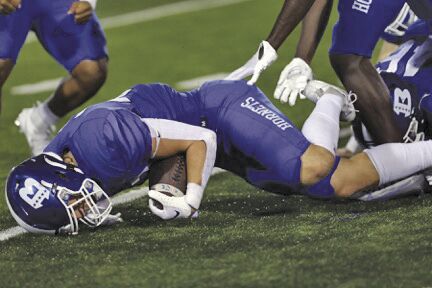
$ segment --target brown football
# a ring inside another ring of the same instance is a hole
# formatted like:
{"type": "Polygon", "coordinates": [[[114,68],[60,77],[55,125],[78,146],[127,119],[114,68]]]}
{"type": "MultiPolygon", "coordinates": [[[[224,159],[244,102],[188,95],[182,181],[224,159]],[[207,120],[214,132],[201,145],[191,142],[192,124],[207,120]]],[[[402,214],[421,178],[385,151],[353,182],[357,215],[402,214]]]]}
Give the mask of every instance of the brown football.
{"type": "Polygon", "coordinates": [[[187,182],[187,177],[186,160],[184,154],[179,154],[174,156],[154,162],[150,167],[149,176],[149,188],[160,191],[167,195],[172,196],[181,196],[185,194],[186,190],[187,182]],[[178,188],[174,190],[172,187],[178,188]]]}

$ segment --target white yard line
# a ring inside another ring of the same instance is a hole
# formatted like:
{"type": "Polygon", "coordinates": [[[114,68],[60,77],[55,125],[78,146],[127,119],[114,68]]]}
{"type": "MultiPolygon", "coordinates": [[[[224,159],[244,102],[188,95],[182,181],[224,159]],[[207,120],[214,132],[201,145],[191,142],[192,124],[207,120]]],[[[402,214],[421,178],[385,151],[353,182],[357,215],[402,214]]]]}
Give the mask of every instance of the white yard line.
{"type": "Polygon", "coordinates": [[[30,84],[26,84],[18,86],[12,87],[10,93],[13,95],[28,95],[51,91],[55,90],[58,86],[62,79],[63,78],[56,78],[54,79],[46,80],[39,82],[30,84]]]}
{"type": "MultiPolygon", "coordinates": [[[[13,87],[10,92],[13,95],[30,95],[39,93],[52,91],[56,89],[63,78],[56,78],[54,79],[46,80],[39,82],[28,84],[21,85],[13,87]]],[[[196,88],[202,85],[204,82],[214,80],[222,79],[226,77],[227,73],[217,73],[183,81],[176,83],[176,85],[179,89],[187,89],[187,90],[196,88]]]]}
{"type": "Polygon", "coordinates": [[[186,80],[176,83],[176,86],[180,89],[187,89],[187,90],[196,88],[200,86],[205,82],[215,80],[223,79],[229,74],[227,73],[215,73],[217,74],[213,74],[199,77],[187,80],[186,80]]]}
{"type": "MultiPolygon", "coordinates": [[[[187,13],[211,9],[214,8],[222,7],[244,2],[250,1],[252,0],[187,0],[189,1],[184,1],[155,7],[133,12],[131,12],[120,15],[105,18],[100,21],[103,28],[108,29],[121,27],[138,23],[146,22],[166,17],[187,13]]],[[[33,33],[30,33],[26,41],[26,44],[36,41],[37,39],[33,33]]]]}
{"type": "Polygon", "coordinates": [[[27,233],[27,231],[19,226],[17,226],[1,231],[0,234],[0,242],[3,241],[16,237],[23,234],[27,233]]]}

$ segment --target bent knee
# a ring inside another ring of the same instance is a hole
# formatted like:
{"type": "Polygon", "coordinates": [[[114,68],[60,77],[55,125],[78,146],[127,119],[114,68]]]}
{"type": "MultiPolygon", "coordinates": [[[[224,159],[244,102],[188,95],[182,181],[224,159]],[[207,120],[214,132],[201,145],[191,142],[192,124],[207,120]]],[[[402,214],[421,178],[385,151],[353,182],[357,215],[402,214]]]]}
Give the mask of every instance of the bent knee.
{"type": "Polygon", "coordinates": [[[329,174],[333,167],[335,159],[334,155],[326,149],[315,145],[311,145],[301,157],[302,162],[301,175],[301,183],[305,185],[312,185],[318,182],[324,178],[329,174]]]}
{"type": "Polygon", "coordinates": [[[106,80],[107,76],[107,64],[106,60],[100,60],[96,61],[90,60],[84,60],[77,65],[74,69],[72,73],[73,77],[74,77],[81,83],[87,86],[102,86],[106,80]]]}
{"type": "Polygon", "coordinates": [[[356,191],[352,189],[353,188],[349,186],[351,185],[343,185],[345,186],[338,187],[334,187],[334,192],[336,197],[339,198],[348,198],[352,196],[356,191]]]}

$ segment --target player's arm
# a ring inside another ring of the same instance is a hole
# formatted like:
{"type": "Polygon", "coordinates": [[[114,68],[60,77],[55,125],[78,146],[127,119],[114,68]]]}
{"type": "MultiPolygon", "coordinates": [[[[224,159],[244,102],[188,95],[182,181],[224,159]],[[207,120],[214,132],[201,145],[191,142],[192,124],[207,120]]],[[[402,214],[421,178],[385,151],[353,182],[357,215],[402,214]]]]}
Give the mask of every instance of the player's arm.
{"type": "Polygon", "coordinates": [[[4,15],[8,15],[14,12],[21,7],[21,0],[0,0],[0,13],[4,15]]]}
{"type": "Polygon", "coordinates": [[[75,19],[76,23],[81,24],[83,24],[89,21],[92,15],[93,11],[96,7],[97,0],[80,0],[82,1],[77,1],[72,4],[68,12],[68,14],[73,14],[75,19]]]}
{"type": "Polygon", "coordinates": [[[161,119],[144,119],[144,121],[150,128],[157,137],[153,137],[153,157],[158,158],[164,158],[181,153],[186,153],[187,179],[188,184],[185,197],[169,197],[157,191],[150,191],[148,197],[163,204],[164,209],[158,209],[150,200],[150,208],[154,214],[164,219],[181,218],[187,218],[191,216],[195,210],[198,210],[203,196],[204,191],[213,168],[216,156],[216,134],[212,131],[207,129],[169,120],[161,119]]]}
{"type": "Polygon", "coordinates": [[[267,40],[277,51],[279,48],[294,29],[298,24],[306,15],[316,0],[286,0],[279,15],[278,16],[269,36],[268,35],[267,40]]]}
{"type": "Polygon", "coordinates": [[[333,0],[316,0],[304,19],[302,23],[302,27],[301,36],[297,46],[295,57],[300,58],[309,64],[310,64],[315,54],[317,48],[327,27],[333,4],[333,0]]]}
{"type": "MultiPolygon", "coordinates": [[[[282,71],[274,93],[274,97],[284,103],[288,102],[291,106],[295,105],[298,95],[302,99],[304,99],[303,91],[309,81],[313,79],[312,69],[309,66],[327,26],[332,7],[333,0],[316,0],[308,12],[302,23],[302,30],[300,39],[297,45],[296,53],[294,58],[282,71]]],[[[270,35],[268,41],[273,35],[270,35]]]]}
{"type": "Polygon", "coordinates": [[[247,63],[230,74],[226,79],[229,80],[237,80],[242,79],[253,74],[252,79],[247,83],[251,85],[255,84],[262,72],[266,69],[277,59],[277,55],[276,51],[303,18],[316,0],[286,0],[266,41],[262,41],[257,51],[247,63]]]}
{"type": "MultiPolygon", "coordinates": [[[[206,145],[205,141],[201,140],[180,140],[166,139],[162,138],[159,142],[158,149],[155,155],[155,158],[167,158],[177,154],[184,153],[186,154],[187,176],[187,183],[194,183],[200,185],[202,184],[202,174],[206,157],[206,145]]],[[[153,139],[154,146],[156,143],[158,139],[154,138],[153,139]]]]}

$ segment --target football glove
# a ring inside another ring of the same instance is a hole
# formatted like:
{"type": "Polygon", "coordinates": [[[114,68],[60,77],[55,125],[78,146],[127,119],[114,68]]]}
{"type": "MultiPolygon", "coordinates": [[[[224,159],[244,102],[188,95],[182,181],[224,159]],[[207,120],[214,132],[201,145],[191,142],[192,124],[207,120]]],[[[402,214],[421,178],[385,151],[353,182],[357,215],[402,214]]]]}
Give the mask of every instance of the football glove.
{"type": "Polygon", "coordinates": [[[278,57],[276,50],[266,41],[262,41],[260,45],[258,50],[246,64],[232,72],[232,73],[225,78],[225,80],[240,80],[249,76],[252,75],[252,78],[248,82],[249,86],[255,84],[262,72],[268,68],[278,57]]]}
{"type": "Polygon", "coordinates": [[[274,98],[279,99],[283,104],[288,102],[290,106],[294,106],[298,96],[300,99],[304,99],[307,97],[302,93],[309,81],[313,79],[312,71],[308,64],[300,58],[294,58],[283,70],[278,81],[277,86],[274,93],[274,98]]]}
{"type": "Polygon", "coordinates": [[[191,209],[193,209],[186,201],[185,196],[180,197],[168,196],[162,193],[155,190],[150,190],[148,194],[149,198],[149,206],[152,213],[164,220],[168,220],[180,218],[187,218],[191,217],[194,211],[191,209]],[[157,207],[155,201],[159,202],[162,206],[162,209],[157,207]]]}

